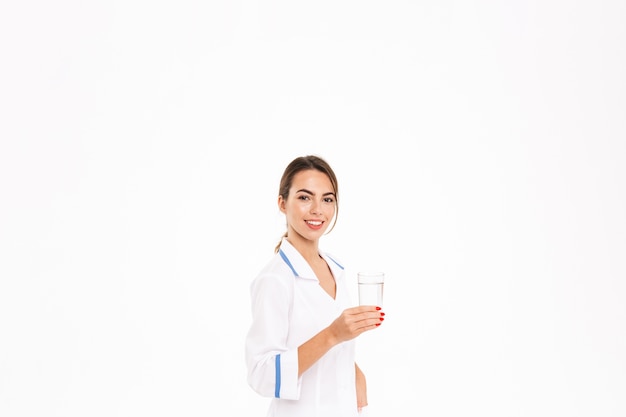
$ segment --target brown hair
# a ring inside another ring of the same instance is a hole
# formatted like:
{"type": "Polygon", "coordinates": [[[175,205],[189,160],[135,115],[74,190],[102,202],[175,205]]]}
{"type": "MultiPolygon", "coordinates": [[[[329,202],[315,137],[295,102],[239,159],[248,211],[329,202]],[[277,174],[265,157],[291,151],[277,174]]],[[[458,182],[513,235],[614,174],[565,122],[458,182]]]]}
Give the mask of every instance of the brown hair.
{"type": "MultiPolygon", "coordinates": [[[[327,233],[333,229],[337,221],[339,207],[338,204],[338,182],[335,174],[331,167],[325,160],[318,156],[312,155],[298,157],[289,163],[284,172],[281,178],[279,189],[279,195],[285,200],[287,200],[294,176],[302,171],[309,170],[316,170],[327,175],[331,183],[335,196],[335,201],[336,209],[334,221],[327,233]]],[[[276,254],[279,251],[282,239],[287,236],[287,232],[285,232],[275,249],[276,254]]]]}

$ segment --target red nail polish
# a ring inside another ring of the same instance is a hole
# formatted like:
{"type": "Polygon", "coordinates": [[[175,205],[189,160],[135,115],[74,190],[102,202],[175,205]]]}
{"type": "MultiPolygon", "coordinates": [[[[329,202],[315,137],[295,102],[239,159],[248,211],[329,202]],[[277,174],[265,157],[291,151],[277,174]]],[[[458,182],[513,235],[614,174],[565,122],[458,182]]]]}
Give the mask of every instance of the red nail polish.
{"type": "Polygon", "coordinates": [[[383,312],[380,313],[381,316],[385,316],[385,313],[383,312]]]}
{"type": "Polygon", "coordinates": [[[376,307],[376,310],[381,310],[381,307],[376,307]]]}
{"type": "Polygon", "coordinates": [[[383,321],[385,319],[382,317],[380,317],[380,321],[383,321]]]}
{"type": "Polygon", "coordinates": [[[374,326],[380,326],[381,324],[382,323],[378,323],[374,326]]]}

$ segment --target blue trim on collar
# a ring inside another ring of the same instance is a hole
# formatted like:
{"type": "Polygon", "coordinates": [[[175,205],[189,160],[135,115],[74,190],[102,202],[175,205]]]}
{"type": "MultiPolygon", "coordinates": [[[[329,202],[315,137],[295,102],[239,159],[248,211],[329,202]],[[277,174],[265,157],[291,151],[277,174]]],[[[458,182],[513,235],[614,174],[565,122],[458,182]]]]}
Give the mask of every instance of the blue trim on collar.
{"type": "Polygon", "coordinates": [[[279,253],[282,258],[292,271],[293,272],[295,276],[299,276],[297,272],[295,270],[291,263],[284,252],[280,248],[279,253]]]}
{"type": "Polygon", "coordinates": [[[340,269],[344,270],[344,267],[336,261],[336,260],[331,257],[327,255],[327,257],[333,261],[340,269]]]}

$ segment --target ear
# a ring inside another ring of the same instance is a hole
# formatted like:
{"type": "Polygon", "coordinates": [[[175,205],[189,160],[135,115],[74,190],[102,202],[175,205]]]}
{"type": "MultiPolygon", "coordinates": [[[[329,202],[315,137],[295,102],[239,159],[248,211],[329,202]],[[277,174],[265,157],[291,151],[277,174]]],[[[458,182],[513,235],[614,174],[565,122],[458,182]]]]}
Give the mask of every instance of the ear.
{"type": "Polygon", "coordinates": [[[286,213],[286,209],[285,207],[286,203],[282,196],[279,195],[278,200],[278,206],[279,210],[283,213],[286,213]]]}

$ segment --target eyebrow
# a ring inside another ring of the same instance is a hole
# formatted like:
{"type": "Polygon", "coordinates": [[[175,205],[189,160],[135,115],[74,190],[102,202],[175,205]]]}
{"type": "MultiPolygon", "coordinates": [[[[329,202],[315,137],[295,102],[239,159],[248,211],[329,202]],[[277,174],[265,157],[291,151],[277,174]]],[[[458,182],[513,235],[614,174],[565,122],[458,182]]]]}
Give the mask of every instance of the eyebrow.
{"type": "MultiPolygon", "coordinates": [[[[301,192],[308,193],[306,194],[314,195],[314,193],[309,190],[305,189],[300,189],[296,191],[296,193],[301,192]]],[[[335,196],[335,193],[333,192],[326,192],[328,193],[324,193],[323,196],[327,196],[330,195],[335,196]]]]}

